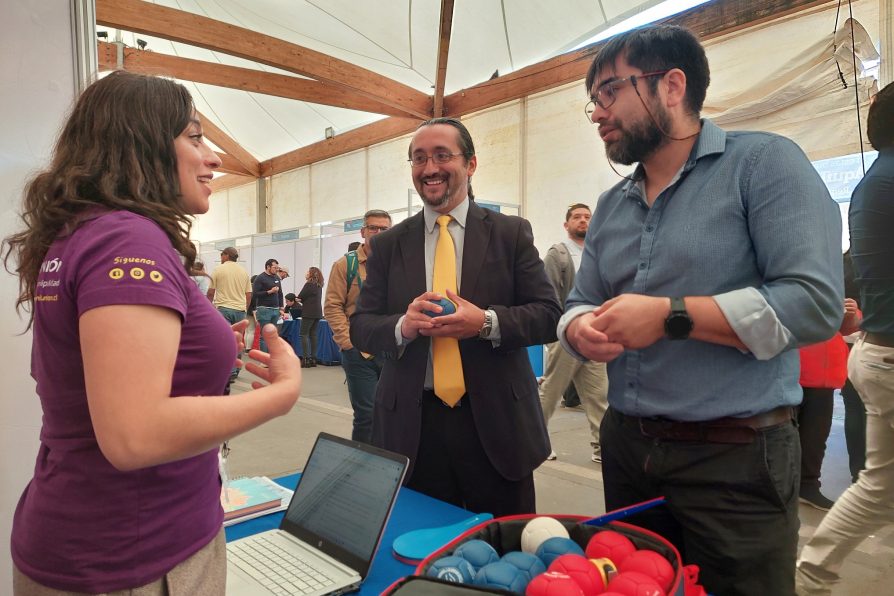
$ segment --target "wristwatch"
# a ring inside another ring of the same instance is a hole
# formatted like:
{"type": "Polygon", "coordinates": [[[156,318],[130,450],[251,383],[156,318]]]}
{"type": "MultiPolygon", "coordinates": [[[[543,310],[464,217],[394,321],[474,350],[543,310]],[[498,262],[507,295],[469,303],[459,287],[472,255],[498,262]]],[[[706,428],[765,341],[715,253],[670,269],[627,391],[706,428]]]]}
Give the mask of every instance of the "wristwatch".
{"type": "Polygon", "coordinates": [[[668,340],[683,340],[688,338],[693,328],[693,322],[687,312],[684,299],[680,297],[670,297],[671,310],[664,323],[665,335],[668,340]]]}
{"type": "Polygon", "coordinates": [[[487,339],[491,333],[493,328],[493,313],[489,310],[484,310],[484,322],[479,332],[478,337],[481,339],[487,339]]]}

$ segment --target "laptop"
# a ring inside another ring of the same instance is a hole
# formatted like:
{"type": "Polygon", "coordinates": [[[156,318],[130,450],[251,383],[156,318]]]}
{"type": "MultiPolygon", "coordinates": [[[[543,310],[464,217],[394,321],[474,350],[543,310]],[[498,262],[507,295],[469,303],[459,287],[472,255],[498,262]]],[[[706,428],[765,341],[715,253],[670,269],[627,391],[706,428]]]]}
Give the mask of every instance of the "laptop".
{"type": "Polygon", "coordinates": [[[256,534],[227,544],[227,596],[299,594],[303,596],[339,594],[357,589],[368,573],[406,472],[408,460],[405,456],[325,433],[319,433],[279,529],[256,534]]]}

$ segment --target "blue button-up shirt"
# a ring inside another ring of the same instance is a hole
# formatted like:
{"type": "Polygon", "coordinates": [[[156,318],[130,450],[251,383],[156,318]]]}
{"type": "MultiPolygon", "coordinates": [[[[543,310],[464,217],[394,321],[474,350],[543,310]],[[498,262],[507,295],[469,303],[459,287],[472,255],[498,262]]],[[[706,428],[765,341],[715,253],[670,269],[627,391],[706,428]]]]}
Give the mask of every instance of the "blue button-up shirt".
{"type": "Polygon", "coordinates": [[[760,132],[726,132],[704,119],[701,133],[679,175],[648,207],[642,190],[643,166],[600,197],[587,234],[582,262],[557,332],[566,350],[580,357],[563,337],[569,321],[609,299],[627,293],[661,296],[712,296],[748,351],[696,340],[673,341],[662,339],[645,349],[628,350],[608,364],[610,405],[628,415],[686,420],[708,420],[726,416],[745,417],[801,402],[797,347],[827,339],[838,329],[843,316],[843,288],[840,211],[803,152],[787,138],[760,132]]]}

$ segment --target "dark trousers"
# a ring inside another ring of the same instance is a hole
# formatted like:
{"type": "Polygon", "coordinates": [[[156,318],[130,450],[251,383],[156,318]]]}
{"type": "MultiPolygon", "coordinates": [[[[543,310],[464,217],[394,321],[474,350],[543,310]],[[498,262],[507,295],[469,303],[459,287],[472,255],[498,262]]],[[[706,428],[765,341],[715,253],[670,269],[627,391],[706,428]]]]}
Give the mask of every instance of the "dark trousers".
{"type": "Polygon", "coordinates": [[[798,429],[801,447],[801,476],[800,483],[801,487],[819,488],[821,471],[827,442],[831,427],[834,401],[834,389],[802,387],[803,395],[802,403],[798,408],[798,429]]]}
{"type": "Polygon", "coordinates": [[[320,318],[313,318],[301,317],[300,333],[302,349],[302,353],[305,358],[311,358],[316,359],[317,351],[317,330],[320,318]]]}
{"type": "Polygon", "coordinates": [[[611,510],[660,496],[667,497],[667,504],[629,518],[629,522],[655,531],[675,544],[687,564],[697,564],[700,569],[699,582],[709,592],[718,596],[737,595],[790,595],[794,593],[794,574],[798,536],[798,477],[800,450],[797,432],[793,424],[786,423],[756,432],[750,444],[733,444],[665,440],[645,436],[637,425],[609,408],[601,426],[602,464],[606,509],[611,510]]]}
{"type": "Polygon", "coordinates": [[[848,379],[841,391],[845,411],[844,430],[846,444],[852,481],[856,482],[859,472],[865,468],[866,454],[866,426],[867,422],[865,405],[856,389],[848,379]]]}
{"type": "Polygon", "coordinates": [[[342,366],[345,372],[349,396],[353,411],[353,420],[352,439],[370,444],[372,440],[373,410],[376,387],[381,371],[381,363],[375,359],[367,359],[355,348],[341,351],[342,366]]]}
{"type": "Polygon", "coordinates": [[[478,436],[468,397],[464,397],[453,409],[447,406],[430,391],[424,391],[421,402],[422,422],[420,443],[411,478],[407,483],[407,487],[477,513],[492,513],[495,517],[535,512],[535,492],[532,472],[518,481],[506,480],[491,464],[478,436]]]}

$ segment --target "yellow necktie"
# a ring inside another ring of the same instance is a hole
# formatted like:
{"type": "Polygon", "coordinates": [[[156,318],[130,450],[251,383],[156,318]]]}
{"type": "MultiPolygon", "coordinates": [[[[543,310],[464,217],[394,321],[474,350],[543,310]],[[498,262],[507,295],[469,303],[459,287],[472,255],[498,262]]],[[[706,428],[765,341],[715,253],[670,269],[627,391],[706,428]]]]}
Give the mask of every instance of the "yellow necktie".
{"type": "MultiPolygon", "coordinates": [[[[432,337],[434,392],[442,401],[452,407],[458,402],[465,393],[465,386],[460,352],[457,339],[446,337],[432,337]]],[[[456,257],[454,243],[447,227],[452,218],[448,215],[440,215],[437,220],[440,230],[435,252],[432,290],[446,298],[446,289],[456,292],[457,288],[456,273],[456,257]]]]}

